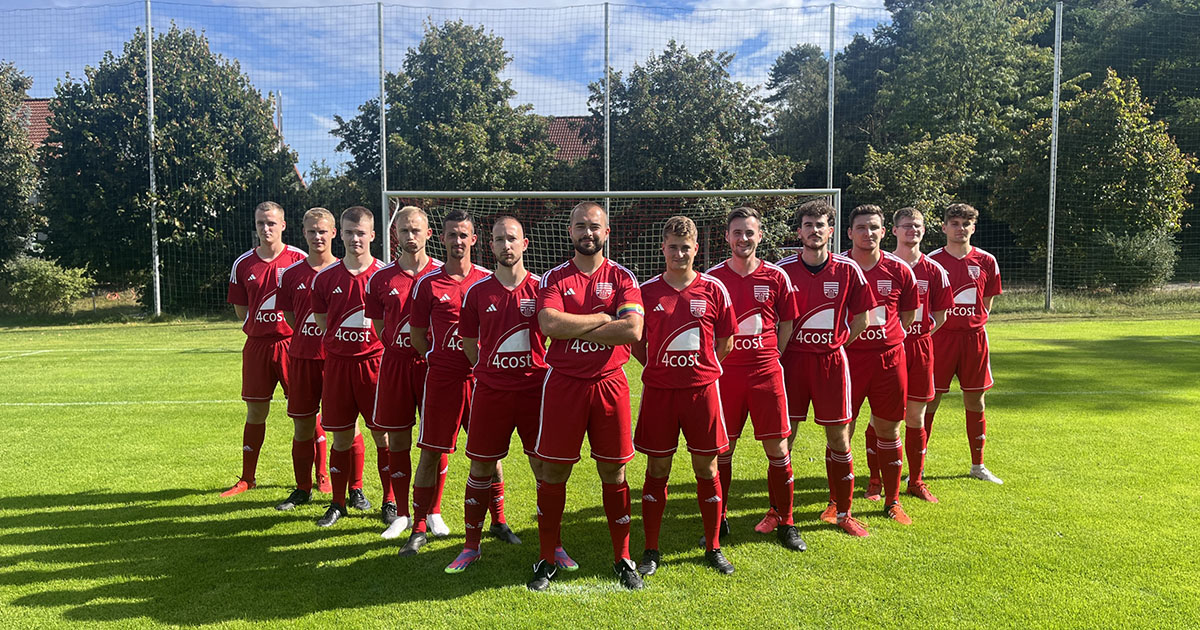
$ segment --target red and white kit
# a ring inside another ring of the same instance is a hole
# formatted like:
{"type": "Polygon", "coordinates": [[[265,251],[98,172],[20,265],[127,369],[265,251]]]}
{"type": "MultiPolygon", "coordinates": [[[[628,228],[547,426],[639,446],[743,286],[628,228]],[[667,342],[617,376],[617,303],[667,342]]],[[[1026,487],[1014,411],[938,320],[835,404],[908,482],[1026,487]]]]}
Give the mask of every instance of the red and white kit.
{"type": "Polygon", "coordinates": [[[917,312],[905,338],[905,354],[908,367],[908,400],[920,402],[928,402],[934,399],[934,358],[933,341],[929,332],[933,325],[933,313],[953,307],[953,298],[949,278],[944,267],[922,253],[912,268],[916,279],[920,301],[917,312]]]}
{"type": "Polygon", "coordinates": [[[724,372],[719,382],[722,405],[728,435],[732,438],[739,438],[749,414],[752,422],[755,440],[787,437],[791,433],[787,413],[787,403],[782,367],[778,350],[777,326],[780,321],[793,321],[797,316],[791,284],[782,268],[763,260],[755,270],[743,278],[725,262],[709,270],[708,274],[718,279],[729,291],[737,321],[733,350],[722,363],[724,372]]]}
{"type": "Polygon", "coordinates": [[[786,257],[779,265],[787,274],[792,283],[799,315],[791,338],[782,357],[789,409],[789,420],[804,421],[811,401],[815,422],[824,425],[846,424],[851,420],[850,397],[850,375],[844,345],[849,338],[849,323],[853,317],[874,307],[875,303],[862,272],[853,261],[841,255],[831,254],[822,268],[816,273],[809,271],[797,255],[786,257]]]}
{"type": "Polygon", "coordinates": [[[297,323],[288,350],[289,389],[288,393],[287,412],[290,417],[301,418],[316,415],[319,410],[322,387],[322,370],[325,356],[321,331],[315,320],[311,306],[311,292],[317,271],[310,266],[307,260],[303,259],[284,269],[280,279],[276,305],[283,311],[292,312],[297,323]]]}
{"type": "Polygon", "coordinates": [[[428,329],[431,337],[431,350],[425,355],[428,362],[421,412],[421,421],[417,444],[420,448],[446,453],[454,453],[460,427],[468,424],[472,387],[472,367],[462,350],[462,337],[459,330],[459,319],[463,296],[468,288],[477,282],[490,276],[492,272],[478,266],[473,266],[462,280],[456,280],[443,268],[421,277],[414,287],[411,310],[411,327],[428,329]]]}
{"type": "Polygon", "coordinates": [[[960,260],[943,249],[934,250],[929,257],[946,269],[953,297],[951,306],[947,311],[947,321],[934,335],[934,381],[936,392],[948,392],[952,378],[957,375],[961,389],[965,391],[985,391],[993,386],[986,329],[988,314],[982,302],[985,298],[1001,294],[1002,290],[999,268],[995,257],[976,246],[960,260]]]}
{"type": "Polygon", "coordinates": [[[407,430],[413,426],[423,393],[427,365],[424,357],[417,354],[411,344],[410,333],[411,298],[415,284],[420,278],[441,268],[443,263],[431,258],[423,268],[414,274],[403,269],[395,261],[383,267],[369,279],[365,299],[365,310],[367,319],[384,321],[382,337],[384,351],[380,366],[373,417],[367,424],[372,430],[391,431],[407,430]]]}
{"type": "Polygon", "coordinates": [[[655,457],[668,456],[677,450],[679,432],[683,431],[690,453],[715,454],[727,450],[728,442],[717,383],[723,371],[715,350],[715,339],[732,337],[737,330],[731,299],[724,285],[716,278],[707,274],[699,274],[682,291],[671,287],[660,274],[643,284],[641,290],[646,309],[644,331],[647,348],[647,363],[642,373],[643,389],[634,443],[636,450],[655,457]]]}
{"type": "MultiPolygon", "coordinates": [[[[546,461],[565,463],[577,462],[585,433],[588,435],[592,458],[602,461],[625,463],[633,458],[629,388],[622,366],[629,360],[629,345],[609,346],[574,338],[551,340],[546,356],[550,368],[543,384],[538,436],[534,451],[535,456],[546,461]]],[[[537,309],[552,308],[567,314],[587,314],[603,312],[615,317],[621,305],[643,305],[640,289],[634,273],[607,258],[591,275],[583,274],[571,259],[542,276],[537,309]]]]}
{"type": "Polygon", "coordinates": [[[326,357],[323,375],[322,410],[322,426],[327,431],[351,430],[360,414],[366,419],[372,418],[376,384],[383,347],[365,315],[364,300],[368,279],[384,265],[376,259],[362,272],[356,275],[350,273],[343,261],[339,260],[317,273],[311,297],[313,313],[326,313],[327,326],[323,339],[326,357]]]}
{"type": "Polygon", "coordinates": [[[867,327],[847,349],[850,364],[852,399],[852,415],[857,418],[863,401],[869,399],[872,415],[887,421],[898,422],[904,420],[907,396],[907,367],[904,342],[906,334],[899,317],[899,312],[916,310],[919,304],[918,286],[912,269],[905,261],[888,252],[881,252],[880,261],[862,272],[876,304],[868,313],[867,327]]]}
{"type": "Polygon", "coordinates": [[[545,358],[545,338],[537,325],[537,298],[541,278],[529,273],[516,288],[509,290],[494,275],[471,286],[464,297],[459,327],[461,337],[478,339],[478,363],[474,366],[475,389],[471,405],[466,453],[472,460],[491,461],[502,459],[507,455],[512,434],[516,429],[526,454],[532,454],[537,435],[541,388],[547,369],[545,358]]]}
{"type": "Polygon", "coordinates": [[[277,293],[281,274],[284,269],[307,256],[304,251],[288,245],[280,254],[270,261],[263,260],[254,249],[245,252],[232,265],[227,296],[227,303],[247,307],[247,316],[242,327],[247,337],[242,354],[242,399],[248,401],[270,401],[277,383],[282,385],[286,397],[288,390],[287,365],[287,349],[292,332],[277,304],[277,293]]]}

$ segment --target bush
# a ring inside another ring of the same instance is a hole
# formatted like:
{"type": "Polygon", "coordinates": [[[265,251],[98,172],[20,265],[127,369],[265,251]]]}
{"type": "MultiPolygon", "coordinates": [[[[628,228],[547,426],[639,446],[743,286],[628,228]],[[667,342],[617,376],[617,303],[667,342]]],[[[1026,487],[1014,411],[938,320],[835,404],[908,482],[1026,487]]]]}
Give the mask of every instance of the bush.
{"type": "Polygon", "coordinates": [[[5,263],[0,279],[0,295],[3,299],[3,309],[21,314],[47,314],[64,311],[76,300],[86,296],[95,285],[95,280],[88,276],[86,268],[65,268],[58,265],[55,261],[24,256],[19,256],[5,263]]]}

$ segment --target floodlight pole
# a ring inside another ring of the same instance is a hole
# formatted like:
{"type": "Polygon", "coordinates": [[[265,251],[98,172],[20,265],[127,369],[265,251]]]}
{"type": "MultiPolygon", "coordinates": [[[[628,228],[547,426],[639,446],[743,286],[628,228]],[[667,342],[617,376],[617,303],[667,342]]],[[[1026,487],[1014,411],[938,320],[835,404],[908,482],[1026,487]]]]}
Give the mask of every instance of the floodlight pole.
{"type": "Polygon", "coordinates": [[[161,285],[157,222],[157,191],[154,159],[155,149],[155,123],[153,83],[153,74],[151,5],[150,0],[145,0],[146,39],[146,90],[147,112],[148,161],[151,248],[151,254],[153,297],[153,311],[155,316],[161,316],[161,285]]]}
{"type": "MultiPolygon", "coordinates": [[[[830,3],[829,8],[828,59],[827,82],[827,167],[826,188],[833,189],[834,155],[834,115],[835,97],[834,93],[835,83],[835,43],[836,21],[836,4],[830,3]]],[[[840,195],[836,201],[837,218],[834,228],[834,251],[840,251],[841,210],[840,195]]]]}
{"type": "MultiPolygon", "coordinates": [[[[604,189],[607,193],[610,189],[610,104],[611,82],[610,53],[610,35],[609,2],[604,2],[604,100],[603,104],[604,112],[604,189]]],[[[610,198],[604,197],[605,212],[608,216],[610,209],[610,198]]],[[[605,257],[609,255],[609,239],[605,239],[605,257]]]]}
{"type": "Polygon", "coordinates": [[[1055,8],[1055,31],[1051,138],[1047,246],[1045,301],[1044,307],[1046,311],[1052,310],[1053,276],[1055,229],[1057,168],[1057,157],[1059,136],[1058,132],[1060,105],[1060,85],[1062,34],[1062,15],[1063,3],[1058,1],[1055,8]]]}
{"type": "Polygon", "coordinates": [[[387,194],[388,186],[386,168],[386,102],[384,48],[384,30],[383,7],[382,2],[377,2],[378,35],[379,105],[379,157],[381,196],[381,225],[385,226],[383,238],[383,262],[391,262],[391,237],[390,206],[387,194]]]}

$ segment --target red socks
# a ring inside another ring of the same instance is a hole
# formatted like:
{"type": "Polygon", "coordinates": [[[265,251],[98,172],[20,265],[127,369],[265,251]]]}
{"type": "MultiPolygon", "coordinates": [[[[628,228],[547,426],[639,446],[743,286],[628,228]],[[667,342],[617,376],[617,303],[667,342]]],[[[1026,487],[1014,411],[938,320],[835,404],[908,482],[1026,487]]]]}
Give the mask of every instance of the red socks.
{"type": "Polygon", "coordinates": [[[566,490],[566,483],[551,483],[542,481],[538,483],[537,498],[538,524],[540,551],[540,559],[552,564],[555,562],[555,552],[559,544],[562,517],[565,508],[566,490]]]}
{"type": "Polygon", "coordinates": [[[932,427],[934,419],[934,412],[926,411],[924,415],[924,428],[926,436],[926,446],[932,431],[932,427]]]}
{"type": "MultiPolygon", "coordinates": [[[[730,490],[732,482],[732,459],[733,455],[731,451],[727,451],[718,455],[717,459],[719,476],[722,490],[722,504],[723,508],[722,517],[724,517],[727,512],[729,501],[730,490]]],[[[772,505],[774,505],[774,497],[769,497],[772,505]]]]}
{"type": "MultiPolygon", "coordinates": [[[[614,559],[618,561],[629,557],[629,535],[631,527],[631,504],[629,487],[627,481],[616,484],[602,483],[602,503],[607,518],[614,555],[614,559]]],[[[561,523],[561,511],[558,519],[561,523]]]]}
{"type": "Polygon", "coordinates": [[[423,487],[414,485],[412,490],[413,500],[413,519],[412,528],[414,533],[422,533],[427,531],[426,517],[430,512],[430,507],[434,490],[433,486],[423,487]]]}
{"type": "Polygon", "coordinates": [[[494,484],[491,483],[490,477],[477,477],[469,474],[466,484],[464,507],[465,537],[464,548],[478,551],[484,523],[489,507],[493,503],[492,498],[494,484]]]}
{"type": "Polygon", "coordinates": [[[363,479],[365,448],[363,438],[361,432],[355,436],[351,451],[353,457],[350,470],[351,475],[350,480],[350,489],[363,489],[363,479]]]}
{"type": "Polygon", "coordinates": [[[834,479],[834,473],[832,455],[832,450],[827,446],[825,450],[825,459],[827,478],[827,482],[829,490],[829,502],[831,503],[835,502],[834,479]]]}
{"type": "Polygon", "coordinates": [[[243,434],[242,467],[241,479],[249,483],[255,482],[257,464],[260,451],[264,441],[266,423],[252,424],[247,422],[244,426],[243,434]]]}
{"type": "Polygon", "coordinates": [[[779,516],[781,524],[794,525],[793,510],[794,495],[793,490],[794,482],[790,456],[785,454],[782,458],[776,459],[768,458],[767,482],[771,504],[779,516]]]}
{"type": "Polygon", "coordinates": [[[292,446],[292,459],[294,475],[297,489],[311,492],[313,487],[313,478],[312,473],[315,454],[315,438],[301,441],[293,439],[292,446]]]}
{"type": "Polygon", "coordinates": [[[392,496],[396,503],[399,516],[409,516],[409,485],[411,474],[411,450],[403,451],[389,451],[389,463],[388,467],[392,496]]]}
{"type": "Polygon", "coordinates": [[[651,476],[647,473],[643,488],[643,493],[641,502],[646,549],[659,549],[659,536],[666,506],[668,477],[657,478],[651,476]]]}
{"type": "Polygon", "coordinates": [[[926,450],[925,445],[926,440],[924,427],[916,428],[906,427],[904,441],[905,451],[909,464],[909,486],[916,485],[923,480],[923,470],[926,450]]]}
{"type": "Polygon", "coordinates": [[[704,479],[697,477],[697,496],[703,523],[705,535],[706,550],[710,551],[720,548],[719,537],[722,508],[720,478],[716,477],[711,479],[704,479]]]}
{"type": "Polygon", "coordinates": [[[884,492],[884,505],[889,506],[898,501],[903,464],[902,441],[898,438],[893,441],[878,440],[876,445],[877,455],[877,462],[881,469],[882,481],[884,492]]]}
{"type": "Polygon", "coordinates": [[[441,513],[441,507],[448,470],[449,464],[449,455],[442,452],[438,466],[437,480],[429,509],[429,513],[441,513]]]}
{"type": "Polygon", "coordinates": [[[327,477],[327,441],[326,434],[321,424],[321,418],[319,413],[316,417],[314,448],[314,458],[317,477],[327,477]]]}
{"type": "Polygon", "coordinates": [[[390,456],[388,452],[387,447],[377,446],[377,467],[383,493],[383,503],[394,502],[395,496],[392,487],[390,475],[390,456]]]}
{"type": "Polygon", "coordinates": [[[878,481],[881,479],[880,472],[880,463],[881,459],[879,453],[878,438],[873,425],[868,424],[865,433],[865,440],[866,454],[870,478],[871,481],[878,481]]]}
{"type": "Polygon", "coordinates": [[[332,484],[332,502],[339,505],[344,509],[346,504],[347,487],[350,480],[353,454],[351,450],[340,451],[336,449],[331,449],[329,461],[332,484]]]}
{"type": "Polygon", "coordinates": [[[492,524],[502,524],[506,522],[504,510],[504,481],[489,482],[490,496],[489,508],[492,524]]]}
{"type": "Polygon", "coordinates": [[[971,451],[972,465],[982,465],[984,460],[983,457],[986,438],[986,421],[983,411],[976,411],[966,410],[966,429],[971,451]]]}
{"type": "Polygon", "coordinates": [[[830,450],[830,460],[829,469],[832,473],[830,477],[837,513],[839,520],[850,514],[854,482],[853,467],[853,460],[850,451],[842,452],[830,450]]]}

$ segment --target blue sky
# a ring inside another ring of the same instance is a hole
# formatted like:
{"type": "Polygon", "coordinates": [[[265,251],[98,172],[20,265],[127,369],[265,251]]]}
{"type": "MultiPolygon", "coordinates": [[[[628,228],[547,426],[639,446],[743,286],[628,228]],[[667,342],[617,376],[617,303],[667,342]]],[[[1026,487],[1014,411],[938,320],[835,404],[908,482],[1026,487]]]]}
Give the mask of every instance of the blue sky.
{"type": "MultiPolygon", "coordinates": [[[[377,19],[376,4],[336,4],[297,0],[208,1],[190,0],[181,3],[155,2],[152,6],[154,29],[166,29],[172,23],[206,32],[214,52],[237,61],[259,91],[281,91],[286,142],[299,152],[301,170],[322,159],[335,166],[348,158],[336,150],[337,139],[329,135],[334,115],[353,117],[359,105],[378,94],[377,19]]],[[[537,113],[553,115],[587,114],[587,84],[600,78],[603,71],[603,5],[579,0],[459,0],[452,2],[417,0],[407,5],[384,3],[386,70],[399,70],[406,50],[419,42],[426,20],[438,23],[457,18],[486,27],[502,37],[513,60],[504,73],[519,93],[514,102],[532,104],[537,113]]],[[[734,77],[754,86],[762,83],[777,55],[800,42],[826,46],[828,35],[828,2],[793,0],[698,0],[682,3],[634,1],[610,5],[611,63],[624,72],[661,50],[673,38],[697,52],[709,48],[735,52],[734,77]]],[[[81,77],[84,65],[96,65],[106,50],[118,51],[144,21],[144,3],[118,0],[5,0],[0,11],[0,59],[12,61],[35,81],[31,96],[52,96],[55,83],[66,76],[81,77]]],[[[888,17],[881,0],[856,0],[853,5],[838,6],[837,46],[888,17]]]]}

